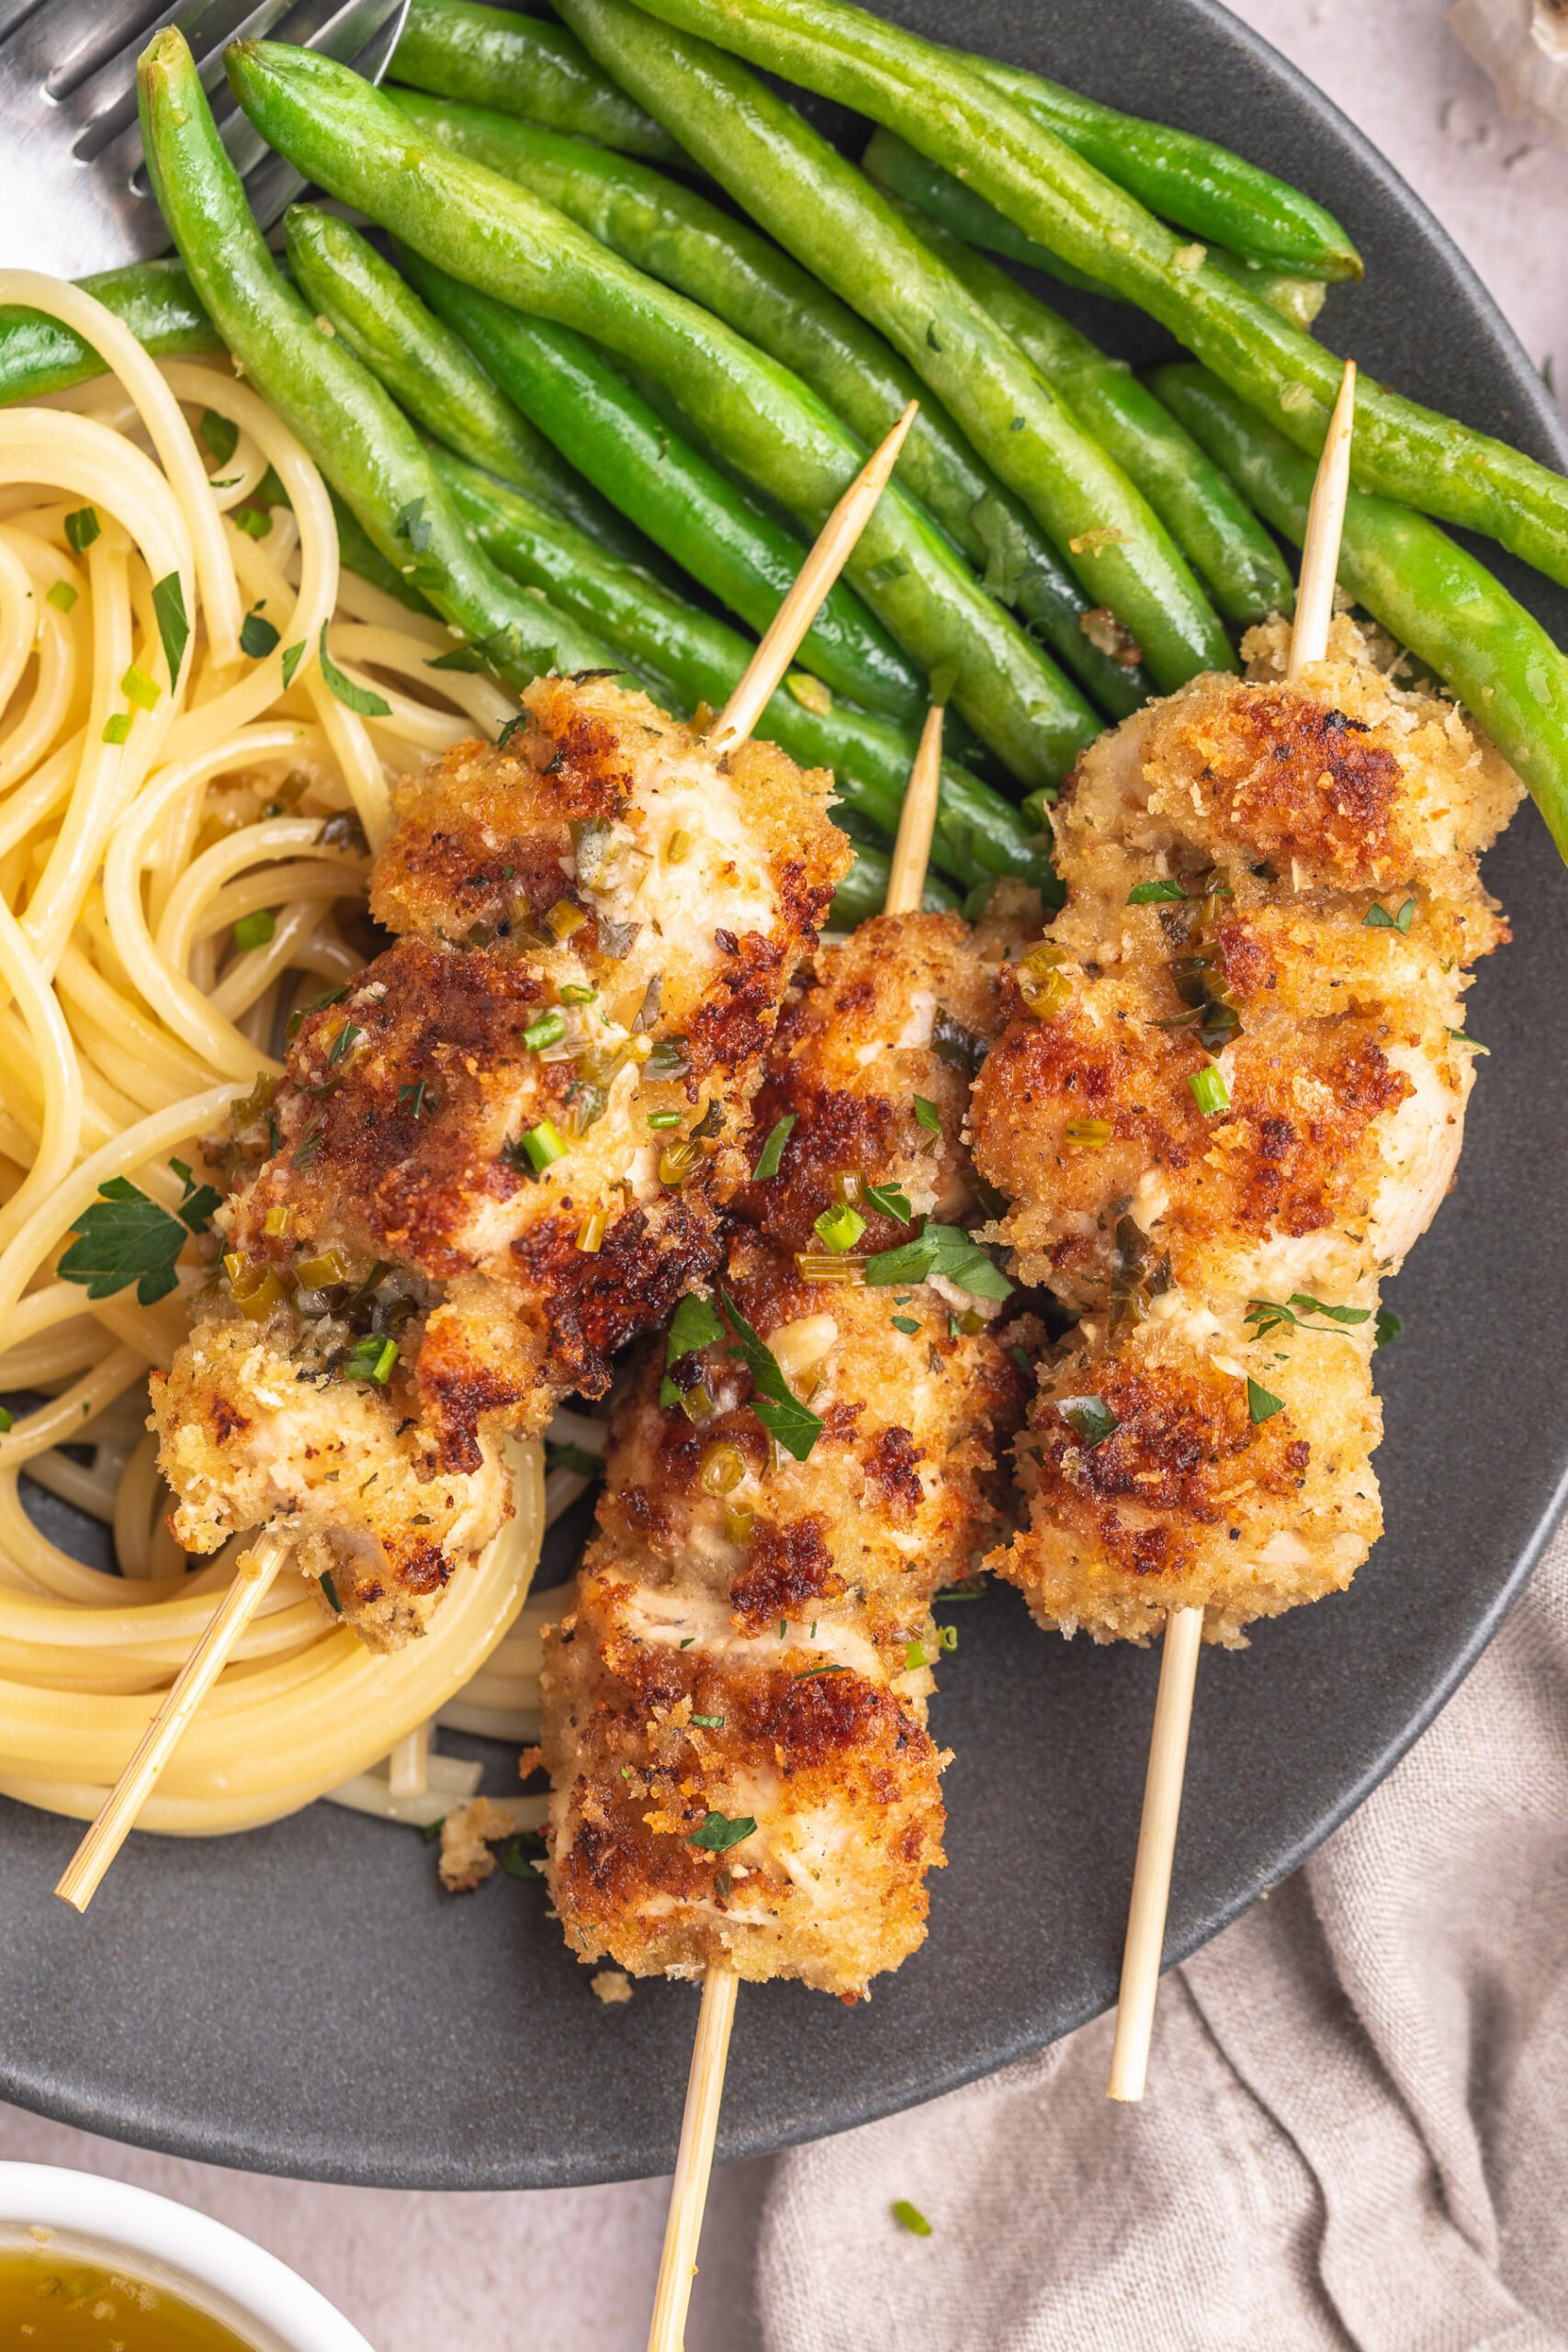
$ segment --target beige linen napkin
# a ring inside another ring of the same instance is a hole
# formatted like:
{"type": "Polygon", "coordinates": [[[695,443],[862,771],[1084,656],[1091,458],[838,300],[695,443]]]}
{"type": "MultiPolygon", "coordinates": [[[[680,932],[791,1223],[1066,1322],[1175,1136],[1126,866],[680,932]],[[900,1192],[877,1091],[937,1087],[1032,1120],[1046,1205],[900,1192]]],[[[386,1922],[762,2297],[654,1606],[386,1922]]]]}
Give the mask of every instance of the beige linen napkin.
{"type": "Polygon", "coordinates": [[[1568,1531],[1562,1532],[1488,1654],[1401,1767],[1295,1878],[1163,1983],[1148,2099],[1137,2109],[1107,2102],[1108,2019],[986,2084],[783,2159],[767,2216],[759,2264],[767,2352],[1568,2352],[1568,1531]],[[908,2198],[933,2224],[920,2240],[890,2220],[892,2200],[908,2198]]]}

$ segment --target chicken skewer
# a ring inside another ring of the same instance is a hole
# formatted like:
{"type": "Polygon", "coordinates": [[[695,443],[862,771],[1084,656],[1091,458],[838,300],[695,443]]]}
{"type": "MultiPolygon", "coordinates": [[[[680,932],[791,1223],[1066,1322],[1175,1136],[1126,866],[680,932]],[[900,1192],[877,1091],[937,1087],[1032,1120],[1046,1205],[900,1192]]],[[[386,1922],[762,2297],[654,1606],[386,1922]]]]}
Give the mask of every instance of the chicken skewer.
{"type": "MultiPolygon", "coordinates": [[[[879,1245],[909,1243],[917,1216],[955,1214],[972,1199],[962,1136],[968,1080],[932,1043],[961,1028],[977,1047],[998,1029],[998,951],[973,944],[955,916],[885,915],[818,957],[813,982],[786,1001],[756,1108],[759,1178],[735,1198],[733,1236],[715,1300],[684,1305],[663,1348],[650,1351],[611,1432],[606,1493],[570,1615],[545,1641],[545,1754],[554,1786],[547,1873],[569,1940],[585,1962],[607,1955],[635,1973],[703,1976],[704,1992],[649,2346],[678,2345],[687,2306],[738,1982],[787,1974],[852,2001],[924,1937],[927,1871],[942,1861],[941,1757],[923,1721],[938,1644],[930,1604],[999,1525],[996,1455],[1023,1401],[1020,1369],[965,1294],[929,1279],[935,1242],[904,1249],[909,1271],[889,1289],[879,1245]]],[[[908,802],[918,824],[940,734],[932,717],[908,802]]],[[[906,829],[898,868],[917,906],[923,866],[906,829]]],[[[972,1249],[990,1290],[1006,1288],[972,1249]]]]}
{"type": "Polygon", "coordinates": [[[399,937],[345,992],[305,1014],[277,1091],[261,1090],[235,1113],[236,1193],[222,1216],[228,1295],[195,1329],[152,1398],[181,1540],[205,1550],[261,1521],[265,1531],[56,1887],[79,1910],[89,1902],[184,1728],[287,1559],[321,1580],[325,1598],[373,1646],[391,1646],[421,1631],[450,1575],[492,1537],[510,1511],[502,1436],[533,1434],[569,1390],[604,1393],[613,1353],[718,1260],[718,1205],[745,1172],[737,1143],[782,996],[801,949],[811,945],[849,855],[826,810],[832,779],[748,738],[880,496],[916,411],[912,403],[840,501],[725,710],[705,739],[607,677],[541,678],[526,690],[520,746],[460,744],[408,790],[373,882],[372,913],[399,937]]]}
{"type": "MultiPolygon", "coordinates": [[[[1475,863],[1517,802],[1518,779],[1451,706],[1393,687],[1348,619],[1313,643],[1332,593],[1334,534],[1320,506],[1295,680],[1287,679],[1282,624],[1253,633],[1249,681],[1203,677],[1110,733],[1082,760],[1055,814],[1057,864],[1068,895],[1051,935],[1016,968],[1014,1018],[980,1074],[974,1101],[976,1166],[1012,1204],[987,1237],[1011,1246],[1024,1279],[1051,1285],[1082,1320],[1045,1365],[1017,1456],[1031,1522],[989,1565],[1021,1588],[1040,1623],[1101,1640],[1167,1634],[1156,1758],[1151,1769],[1114,2095],[1141,2090],[1198,1635],[1237,1645],[1248,1622],[1346,1587],[1382,1530],[1372,1454],[1382,1430],[1371,1370],[1381,1277],[1396,1269],[1446,1190],[1459,1147],[1472,1057],[1460,1027],[1467,967],[1506,935],[1475,863]]],[[[1333,442],[1348,436],[1348,393],[1333,442]]]]}

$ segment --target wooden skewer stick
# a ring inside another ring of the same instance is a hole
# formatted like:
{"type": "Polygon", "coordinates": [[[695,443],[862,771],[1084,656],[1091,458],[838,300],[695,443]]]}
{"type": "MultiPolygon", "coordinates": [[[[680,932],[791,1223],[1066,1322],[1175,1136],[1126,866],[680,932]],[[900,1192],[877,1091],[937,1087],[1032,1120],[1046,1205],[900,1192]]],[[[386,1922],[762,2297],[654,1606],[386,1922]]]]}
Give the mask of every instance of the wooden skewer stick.
{"type": "MultiPolygon", "coordinates": [[[[728,1962],[711,1962],[706,1968],[648,2352],[681,2352],[711,2169],[739,1980],[728,1962]]],[[[944,712],[939,704],[929,710],[906,794],[885,905],[887,914],[903,914],[918,910],[923,891],[937,810],[944,712]]],[[[896,430],[898,438],[908,425],[909,411],[896,430]]]]}
{"type": "MultiPolygon", "coordinates": [[[[1136,2103],[1145,2092],[1203,1621],[1201,1608],[1173,1609],[1168,1618],[1135,1861],[1108,2090],[1112,2099],[1136,2103]]],[[[1348,361],[1319,463],[1309,509],[1287,680],[1295,685],[1306,667],[1325,658],[1349,479],[1356,379],[1355,361],[1348,361]]]]}
{"type": "Polygon", "coordinates": [[[892,860],[884,912],[897,916],[918,910],[923,894],[937,810],[941,774],[944,708],[937,703],[929,710],[908,786],[892,860]]]}
{"type": "Polygon", "coordinates": [[[190,1721],[221,1671],[291,1552],[287,1537],[266,1532],[241,1558],[224,1597],[53,1891],[80,1912],[85,1910],[190,1721]]]}
{"type": "Polygon", "coordinates": [[[719,754],[736,749],[750,737],[769,700],[783,681],[818,613],[862,534],[888,480],[919,403],[911,400],[897,423],[840,499],[708,738],[709,748],[719,754]]]}

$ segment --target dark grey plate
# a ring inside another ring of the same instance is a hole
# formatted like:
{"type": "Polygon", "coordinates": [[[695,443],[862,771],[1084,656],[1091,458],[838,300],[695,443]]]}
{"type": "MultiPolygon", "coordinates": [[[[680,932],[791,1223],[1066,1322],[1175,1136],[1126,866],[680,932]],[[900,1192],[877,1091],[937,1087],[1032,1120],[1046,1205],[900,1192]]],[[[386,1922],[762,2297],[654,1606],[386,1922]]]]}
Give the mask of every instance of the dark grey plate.
{"type": "MultiPolygon", "coordinates": [[[[325,2179],[469,2188],[583,2182],[655,2173],[671,2163],[696,2001],[691,1988],[640,1986],[629,2008],[602,2009],[564,1952],[537,1888],[503,1881],[457,1903],[436,1894],[429,1855],[411,1836],[321,1806],[272,1829],[205,1844],[134,1839],[84,1923],[49,1894],[77,1832],[40,1814],[0,1806],[6,1900],[0,1907],[0,2093],[65,2120],[178,2154],[325,2179]]],[[[1388,1534],[1352,1593],[1261,1630],[1250,1653],[1204,1658],[1170,1923],[1173,1953],[1193,1950],[1291,1869],[1377,1783],[1472,1663],[1530,1567],[1560,1498],[1568,1447],[1568,1366],[1551,1282],[1568,1250],[1568,1193],[1546,1173],[1568,1161],[1568,1113],[1551,1012],[1568,961],[1568,888],[1539,820],[1527,809],[1492,864],[1519,942],[1483,973],[1466,1025],[1487,1043],[1460,1187],[1397,1288],[1407,1335],[1381,1360],[1388,1534]]],[[[964,1608],[935,1721],[957,1756],[948,1779],[953,1865],[936,1883],[928,1947],[855,2012],[789,1986],[746,1990],[731,2059],[720,2154],[759,2153],[913,2104],[1032,2050],[1106,2007],[1113,1996],[1156,1658],[1041,1638],[1007,1592],[964,1608]]],[[[1346,220],[1368,259],[1368,286],[1333,296],[1325,334],[1379,375],[1562,466],[1568,442],[1536,376],[1477,281],[1409,191],[1328,104],[1212,0],[974,0],[964,37],[1123,106],[1207,130],[1313,190],[1346,220]]],[[[1097,304],[1096,330],[1141,359],[1159,340],[1128,315],[1097,304]]],[[[1513,583],[1568,639],[1568,599],[1523,576],[1513,583]]],[[[896,14],[936,35],[953,28],[941,0],[900,0],[896,14]]]]}

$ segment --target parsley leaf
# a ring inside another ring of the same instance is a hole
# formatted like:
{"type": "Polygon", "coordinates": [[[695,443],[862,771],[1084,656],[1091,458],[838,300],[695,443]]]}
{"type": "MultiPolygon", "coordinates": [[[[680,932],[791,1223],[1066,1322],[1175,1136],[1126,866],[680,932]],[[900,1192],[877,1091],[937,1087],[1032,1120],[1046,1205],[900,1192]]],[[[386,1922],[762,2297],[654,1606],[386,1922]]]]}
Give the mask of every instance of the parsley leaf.
{"type": "Polygon", "coordinates": [[[1102,1396],[1085,1395],[1058,1400],[1058,1411],[1091,1451],[1108,1440],[1119,1426],[1118,1418],[1102,1396]]]}
{"type": "Polygon", "coordinates": [[[307,650],[305,642],[301,641],[285,650],[281,661],[282,686],[286,692],[291,684],[301,659],[307,650]]]}
{"type": "Polygon", "coordinates": [[[863,1197],[866,1203],[880,1213],[906,1224],[912,1222],[914,1212],[908,1196],[899,1186],[891,1183],[885,1185],[864,1185],[863,1197]]]}
{"type": "Polygon", "coordinates": [[[152,592],[153,608],[167,664],[172,687],[177,684],[190,630],[180,578],[175,571],[153,584],[152,592]]]}
{"type": "Polygon", "coordinates": [[[1251,1421],[1256,1425],[1265,1422],[1284,1409],[1284,1400],[1263,1386],[1249,1376],[1247,1382],[1247,1403],[1251,1421]]]}
{"type": "Polygon", "coordinates": [[[1416,899],[1409,896],[1396,912],[1392,913],[1380,903],[1373,903],[1363,919],[1363,927],[1397,929],[1401,933],[1408,933],[1416,910],[1416,899]]]}
{"type": "Polygon", "coordinates": [[[695,1294],[687,1294],[677,1305],[667,1333],[665,1363],[667,1374],[660,1385],[659,1402],[664,1409],[681,1403],[682,1390],[669,1375],[669,1368],[683,1357],[696,1352],[724,1337],[725,1325],[711,1301],[695,1294]]]}
{"type": "Polygon", "coordinates": [[[604,1465],[601,1457],[574,1443],[547,1443],[545,1451],[547,1470],[563,1469],[590,1479],[603,1476],[604,1465]]]}
{"type": "Polygon", "coordinates": [[[895,1315],[891,1319],[893,1328],[907,1335],[912,1335],[918,1332],[920,1327],[918,1320],[904,1316],[895,1315]]]}
{"type": "Polygon", "coordinates": [[[524,713],[510,719],[503,724],[497,737],[496,748],[501,751],[506,750],[514,735],[525,729],[528,724],[528,715],[524,713]]]}
{"type": "Polygon", "coordinates": [[[935,1105],[925,1098],[916,1095],[911,1099],[917,1121],[922,1127],[938,1136],[942,1134],[942,1121],[935,1105]]]}
{"type": "Polygon", "coordinates": [[[241,650],[250,658],[260,660],[270,654],[279,642],[279,631],[262,616],[261,609],[258,605],[247,614],[243,624],[240,638],[241,650]]]}
{"type": "Polygon", "coordinates": [[[1127,895],[1125,905],[1134,906],[1183,900],[1186,894],[1180,883],[1173,877],[1162,877],[1137,884],[1127,895]]]}
{"type": "Polygon", "coordinates": [[[715,1810],[708,1812],[699,1828],[691,1834],[686,1842],[710,1852],[722,1854],[755,1833],[758,1825],[752,1816],[728,1817],[721,1812],[715,1810]]]}
{"type": "Polygon", "coordinates": [[[390,715],[390,706],[383,696],[370,689],[360,687],[338,670],[330,658],[327,647],[327,623],[322,623],[319,643],[319,656],[323,679],[333,696],[345,707],[363,717],[383,717],[390,715]]]}
{"type": "MultiPolygon", "coordinates": [[[[85,1286],[89,1299],[101,1299],[136,1283],[138,1304],[150,1306],[176,1288],[175,1262],[186,1237],[186,1226],[120,1175],[102,1183],[97,1201],[82,1215],[74,1227],[71,1247],[61,1256],[57,1270],[62,1279],[85,1286]]],[[[186,1194],[193,1205],[210,1188],[186,1194]]]]}
{"type": "Polygon", "coordinates": [[[209,1229],[213,1213],[221,1204],[221,1194],[211,1185],[196,1186],[189,1165],[177,1159],[171,1159],[169,1164],[174,1173],[180,1178],[183,1187],[182,1199],[176,1213],[191,1234],[199,1234],[209,1229]]]}
{"type": "Polygon", "coordinates": [[[976,1296],[1004,1301],[1014,1287],[981,1247],[959,1227],[928,1222],[919,1237],[896,1248],[872,1255],[866,1260],[865,1276],[868,1285],[888,1285],[921,1282],[937,1273],[976,1296]]]}
{"type": "Polygon", "coordinates": [[[735,1332],[757,1394],[751,1401],[758,1419],[775,1442],[800,1462],[808,1458],[823,1427],[822,1419],[794,1396],[776,1359],[725,1291],[718,1293],[727,1317],[735,1332]]]}
{"type": "Polygon", "coordinates": [[[1389,1344],[1400,1335],[1404,1329],[1404,1318],[1391,1308],[1380,1308],[1377,1313],[1375,1327],[1374,1350],[1389,1344]]]}
{"type": "Polygon", "coordinates": [[[756,1182],[769,1181],[778,1174],[784,1147],[796,1122],[797,1114],[793,1113],[783,1115],[769,1132],[752,1173],[752,1180],[756,1182]]]}

